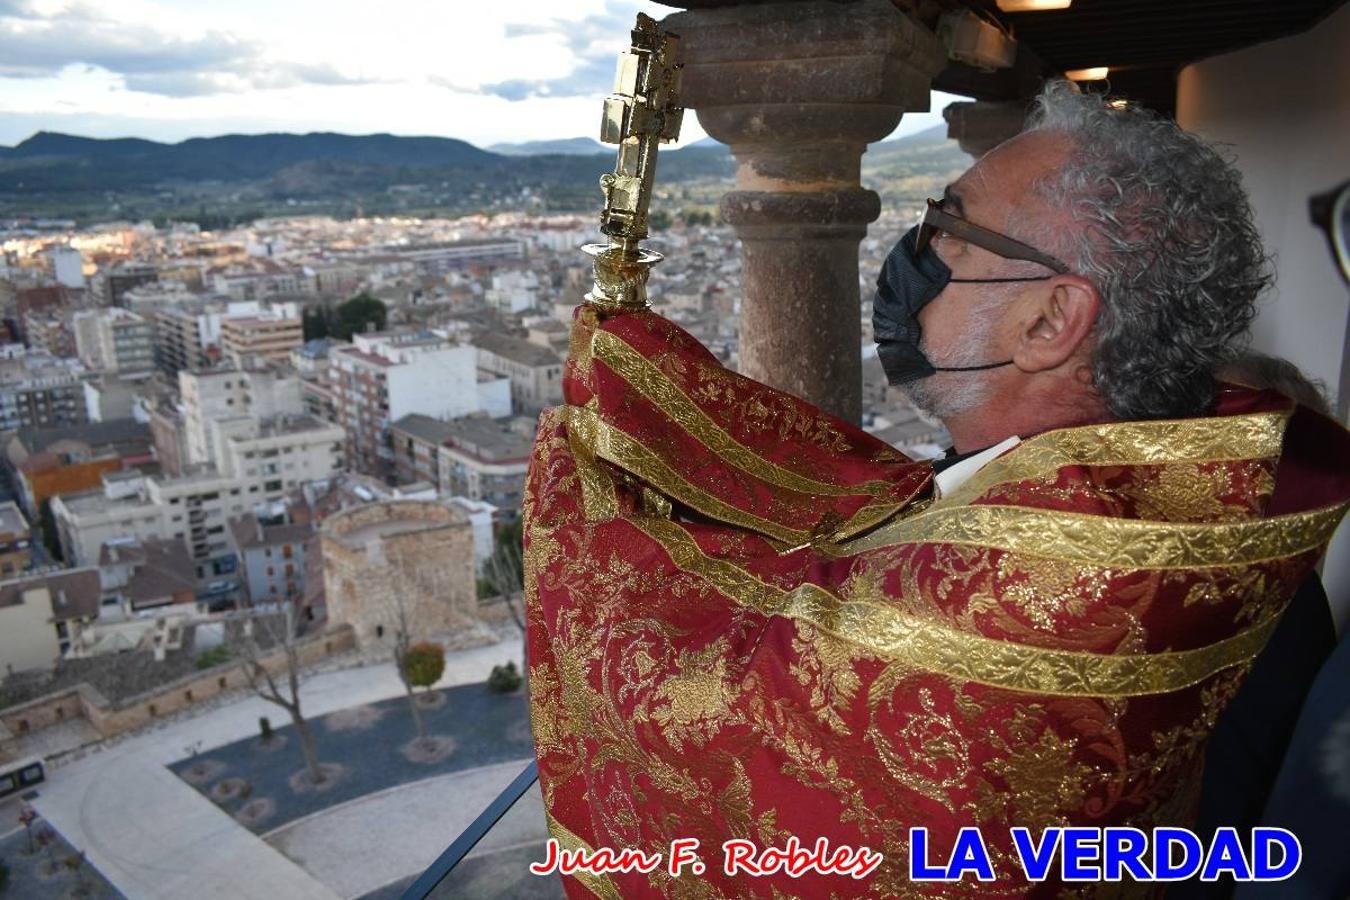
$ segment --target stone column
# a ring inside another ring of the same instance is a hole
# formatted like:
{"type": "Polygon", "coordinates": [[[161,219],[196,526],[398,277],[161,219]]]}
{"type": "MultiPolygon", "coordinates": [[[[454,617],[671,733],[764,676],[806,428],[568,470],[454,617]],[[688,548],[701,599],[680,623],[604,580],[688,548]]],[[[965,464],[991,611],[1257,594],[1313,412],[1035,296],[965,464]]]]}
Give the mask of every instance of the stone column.
{"type": "Polygon", "coordinates": [[[745,374],[792,393],[852,422],[861,414],[860,311],[858,245],[881,210],[878,195],[860,185],[860,159],[868,144],[889,135],[906,110],[927,111],[931,81],[944,63],[945,56],[935,35],[885,0],[844,3],[808,0],[694,9],[668,16],[662,26],[681,37],[685,66],[682,97],[711,137],[729,145],[738,163],[736,188],[721,201],[721,214],[742,239],[744,265],[739,369],[745,374]]]}
{"type": "Polygon", "coordinates": [[[977,159],[1002,142],[1016,135],[1021,131],[1028,109],[1025,102],[1017,101],[1004,102],[986,101],[950,103],[942,113],[948,125],[948,137],[957,141],[961,149],[977,159]]]}

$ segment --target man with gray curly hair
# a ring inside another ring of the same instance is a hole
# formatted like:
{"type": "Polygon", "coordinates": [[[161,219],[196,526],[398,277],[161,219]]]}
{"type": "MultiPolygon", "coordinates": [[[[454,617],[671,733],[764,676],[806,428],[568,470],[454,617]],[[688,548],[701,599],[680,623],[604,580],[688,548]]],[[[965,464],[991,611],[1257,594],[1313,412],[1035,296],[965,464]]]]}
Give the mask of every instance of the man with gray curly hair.
{"type": "Polygon", "coordinates": [[[1187,417],[1205,413],[1215,400],[1215,369],[1239,350],[1271,274],[1238,172],[1207,143],[1146,110],[1105,100],[1058,79],[1045,86],[1024,132],[988,153],[931,205],[924,223],[893,251],[879,282],[875,311],[879,357],[889,377],[922,410],[944,421],[959,452],[986,447],[1010,437],[1083,422],[1187,417]]]}
{"type": "MultiPolygon", "coordinates": [[[[990,152],[934,202],[886,260],[873,306],[879,357],[890,379],[945,422],[965,460],[950,465],[911,460],[854,425],[728,369],[679,326],[641,305],[614,305],[596,292],[575,313],[562,405],[542,415],[523,502],[533,724],[551,832],[574,846],[671,848],[674,836],[745,850],[798,839],[878,851],[850,885],[831,872],[782,872],[707,866],[708,891],[727,896],[1042,896],[1059,888],[1015,867],[1017,829],[1065,825],[1123,834],[1196,822],[1206,741],[1350,504],[1350,432],[1271,391],[1217,384],[1212,371],[1238,347],[1268,274],[1247,203],[1234,170],[1201,141],[1140,110],[1116,107],[1057,82],[1046,88],[1030,130],[990,152]],[[916,885],[909,861],[956,840],[977,826],[994,861],[955,884],[916,885]]],[[[616,896],[677,895],[684,889],[665,874],[613,873],[602,890],[616,896]]],[[[1159,879],[1187,877],[1155,855],[1159,879]]],[[[572,896],[587,896],[596,883],[565,882],[572,896]]],[[[1129,892],[1156,897],[1161,881],[1129,892]]],[[[1128,877],[1153,878],[1141,861],[1128,877]]]]}
{"type": "MultiPolygon", "coordinates": [[[[1202,420],[1241,390],[1221,387],[1216,372],[1240,383],[1275,389],[1323,416],[1326,409],[1274,379],[1233,377],[1233,365],[1253,362],[1243,351],[1258,299],[1273,279],[1237,169],[1209,144],[1157,115],[1056,80],[1045,85],[1022,133],[991,151],[957,181],[889,256],[874,303],[879,356],[889,377],[919,409],[944,421],[955,442],[952,454],[935,464],[938,486],[952,492],[969,473],[1027,437],[1089,423],[1147,420],[1202,420]]],[[[1206,835],[1223,825],[1248,829],[1258,823],[1307,689],[1335,642],[1326,594],[1315,573],[1294,593],[1275,633],[1213,735],[1197,826],[1206,835]]],[[[1229,884],[1179,887],[1179,896],[1226,895],[1229,884]]],[[[1224,490],[1220,482],[1200,480],[1179,489],[1198,497],[1224,490]]]]}

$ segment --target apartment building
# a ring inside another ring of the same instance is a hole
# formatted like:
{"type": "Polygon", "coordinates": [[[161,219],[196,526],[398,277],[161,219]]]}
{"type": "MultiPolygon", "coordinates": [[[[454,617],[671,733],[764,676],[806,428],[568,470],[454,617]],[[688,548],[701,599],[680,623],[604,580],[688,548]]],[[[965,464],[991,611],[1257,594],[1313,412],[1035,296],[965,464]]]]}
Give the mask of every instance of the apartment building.
{"type": "Polygon", "coordinates": [[[516,411],[535,415],[544,408],[562,402],[563,356],[554,348],[509,335],[489,332],[476,337],[473,342],[479,351],[479,366],[486,371],[509,378],[513,404],[516,411]]]}
{"type": "Polygon", "coordinates": [[[520,416],[493,419],[475,415],[446,423],[446,435],[438,449],[436,485],[441,492],[491,504],[507,517],[518,516],[521,509],[524,484],[535,433],[536,421],[530,417],[520,416]]]}
{"type": "Polygon", "coordinates": [[[214,462],[212,424],[218,420],[231,420],[241,418],[268,419],[280,416],[297,416],[304,413],[300,378],[279,367],[251,365],[247,368],[230,367],[178,372],[180,402],[184,416],[185,460],[188,465],[214,462]]]}
{"type": "Polygon", "coordinates": [[[226,529],[229,518],[241,516],[258,504],[277,501],[302,483],[328,478],[340,471],[343,448],[341,428],[306,416],[278,416],[264,421],[246,417],[219,421],[212,430],[212,461],[175,477],[151,477],[138,472],[104,473],[101,489],[54,498],[51,506],[65,560],[79,566],[97,560],[101,546],[111,540],[152,538],[185,540],[197,569],[197,577],[205,581],[233,574],[237,565],[226,529]]]}
{"type": "Polygon", "coordinates": [[[132,372],[147,371],[155,366],[156,326],[154,320],[125,309],[115,308],[79,311],[73,315],[73,326],[78,356],[87,368],[99,371],[132,372]]]}
{"type": "Polygon", "coordinates": [[[291,521],[284,513],[275,517],[260,517],[252,511],[230,521],[231,539],[240,563],[241,580],[251,604],[272,603],[284,600],[298,603],[306,593],[306,553],[312,542],[317,543],[315,527],[310,523],[291,521]]]}
{"type": "Polygon", "coordinates": [[[332,349],[329,370],[338,421],[347,432],[349,469],[387,479],[395,478],[395,460],[391,424],[412,413],[443,420],[481,412],[493,417],[510,414],[510,380],[479,370],[477,352],[473,347],[450,344],[445,338],[427,331],[356,335],[351,346],[332,349]]]}
{"type": "Polygon", "coordinates": [[[103,283],[105,295],[105,304],[110,307],[124,306],[124,294],[136,287],[158,281],[159,277],[158,271],[153,265],[132,263],[124,263],[114,267],[103,274],[103,283]]]}
{"type": "Polygon", "coordinates": [[[81,424],[88,421],[83,386],[87,374],[75,359],[57,358],[43,352],[30,352],[20,356],[0,360],[0,431],[29,427],[43,428],[81,424]]]}
{"type": "Polygon", "coordinates": [[[296,304],[286,303],[272,306],[256,315],[242,316],[228,316],[221,322],[221,345],[224,355],[240,367],[247,358],[260,357],[268,361],[284,362],[288,360],[292,352],[303,345],[303,323],[296,304]]]}
{"type": "Polygon", "coordinates": [[[156,365],[167,374],[173,376],[183,369],[201,368],[210,365],[220,349],[211,342],[210,316],[200,311],[183,307],[162,308],[154,313],[156,365]]]}
{"type": "Polygon", "coordinates": [[[75,335],[70,323],[70,314],[66,310],[44,310],[26,312],[22,319],[22,323],[25,340],[30,350],[48,354],[54,357],[75,357],[77,353],[75,335]]]}

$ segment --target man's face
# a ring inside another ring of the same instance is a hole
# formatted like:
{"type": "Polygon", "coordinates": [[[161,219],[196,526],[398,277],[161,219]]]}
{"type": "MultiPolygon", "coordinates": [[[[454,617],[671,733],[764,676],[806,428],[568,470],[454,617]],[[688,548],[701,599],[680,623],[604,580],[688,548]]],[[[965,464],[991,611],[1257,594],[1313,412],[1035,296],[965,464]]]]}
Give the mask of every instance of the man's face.
{"type": "MultiPolygon", "coordinates": [[[[1034,224],[1046,220],[1045,203],[1032,193],[1035,181],[1063,164],[1068,155],[1069,143],[1059,135],[1034,133],[1013,138],[986,154],[945,192],[945,209],[973,223],[1034,244],[1034,224]]],[[[936,367],[982,365],[1010,358],[1015,340],[1015,300],[1025,292],[1038,289],[1039,282],[1023,283],[951,283],[918,313],[922,334],[920,349],[936,367]]],[[[978,409],[994,397],[998,379],[1010,377],[1007,368],[973,372],[942,372],[904,384],[901,388],[918,409],[943,420],[978,409]]],[[[943,233],[933,240],[933,249],[951,270],[953,278],[993,278],[1044,273],[1044,269],[1030,263],[1013,261],[943,233]]]]}

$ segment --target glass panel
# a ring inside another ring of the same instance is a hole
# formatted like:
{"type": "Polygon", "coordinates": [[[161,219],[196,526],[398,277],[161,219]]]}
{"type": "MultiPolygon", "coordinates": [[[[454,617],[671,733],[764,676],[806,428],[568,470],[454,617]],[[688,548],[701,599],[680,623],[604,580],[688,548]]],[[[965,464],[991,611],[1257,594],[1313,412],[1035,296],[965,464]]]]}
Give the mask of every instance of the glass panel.
{"type": "MultiPolygon", "coordinates": [[[[559,875],[535,876],[528,871],[530,863],[544,860],[548,834],[539,786],[536,780],[506,811],[465,856],[426,892],[407,893],[416,886],[417,879],[411,878],[367,895],[361,900],[397,900],[401,897],[418,898],[459,898],[479,900],[509,900],[552,900],[565,897],[559,875]]],[[[509,798],[504,789],[486,809],[509,798]]],[[[468,831],[471,827],[455,834],[446,849],[468,831]]],[[[470,814],[476,816],[483,810],[473,809],[470,814]]]]}

